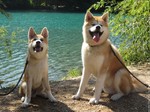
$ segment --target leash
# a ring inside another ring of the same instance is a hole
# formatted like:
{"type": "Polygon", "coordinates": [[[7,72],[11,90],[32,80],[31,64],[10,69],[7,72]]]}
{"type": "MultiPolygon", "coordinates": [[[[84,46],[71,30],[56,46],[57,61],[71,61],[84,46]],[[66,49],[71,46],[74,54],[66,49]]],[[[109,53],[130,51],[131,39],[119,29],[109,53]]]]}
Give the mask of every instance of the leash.
{"type": "Polygon", "coordinates": [[[132,76],[142,84],[148,88],[150,88],[150,86],[149,85],[144,83],[140,80],[132,73],[130,71],[125,65],[119,58],[116,54],[111,45],[110,46],[110,47],[114,55],[123,66],[132,76]]]}
{"type": "Polygon", "coordinates": [[[24,74],[28,63],[28,59],[26,59],[26,63],[25,64],[24,69],[20,77],[20,78],[17,83],[9,92],[2,94],[0,94],[0,96],[5,96],[9,94],[15,90],[19,84],[24,74]]]}

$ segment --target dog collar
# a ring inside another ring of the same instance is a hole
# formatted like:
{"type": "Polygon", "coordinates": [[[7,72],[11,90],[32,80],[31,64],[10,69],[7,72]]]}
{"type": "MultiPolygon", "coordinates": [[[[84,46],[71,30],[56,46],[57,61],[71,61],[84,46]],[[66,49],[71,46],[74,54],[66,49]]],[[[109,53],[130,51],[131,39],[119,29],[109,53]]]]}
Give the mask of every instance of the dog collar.
{"type": "Polygon", "coordinates": [[[93,48],[94,47],[100,46],[98,45],[88,45],[93,48]]]}

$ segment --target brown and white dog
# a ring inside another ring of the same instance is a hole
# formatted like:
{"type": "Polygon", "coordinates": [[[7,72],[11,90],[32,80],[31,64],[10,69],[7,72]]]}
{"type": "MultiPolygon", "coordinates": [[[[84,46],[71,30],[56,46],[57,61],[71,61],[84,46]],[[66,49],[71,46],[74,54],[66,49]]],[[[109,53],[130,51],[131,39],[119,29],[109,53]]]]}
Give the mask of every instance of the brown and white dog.
{"type": "Polygon", "coordinates": [[[53,96],[51,92],[51,91],[48,78],[48,34],[49,36],[48,31],[46,27],[44,27],[41,32],[41,34],[36,34],[33,28],[30,28],[28,32],[28,52],[27,56],[28,64],[26,68],[21,86],[19,91],[22,96],[21,100],[23,101],[22,106],[23,107],[27,107],[29,104],[32,96],[41,95],[42,95],[45,97],[50,98],[48,99],[52,102],[55,102],[56,100],[53,96]]]}
{"type": "Polygon", "coordinates": [[[82,59],[83,69],[82,76],[79,88],[77,93],[73,97],[73,99],[79,99],[82,95],[84,91],[91,74],[93,74],[96,78],[95,92],[93,98],[90,99],[89,103],[94,104],[95,104],[99,103],[99,101],[102,90],[107,93],[109,94],[113,94],[111,97],[112,100],[116,100],[120,98],[125,95],[129,94],[131,92],[142,92],[147,90],[147,88],[139,82],[132,77],[130,75],[128,72],[118,60],[114,55],[111,49],[110,45],[111,45],[116,54],[120,59],[122,61],[121,57],[119,53],[115,47],[113,46],[108,38],[109,37],[108,22],[108,13],[105,13],[101,16],[93,16],[91,12],[87,12],[85,16],[83,27],[83,41],[81,53],[82,53],[82,59]]]}

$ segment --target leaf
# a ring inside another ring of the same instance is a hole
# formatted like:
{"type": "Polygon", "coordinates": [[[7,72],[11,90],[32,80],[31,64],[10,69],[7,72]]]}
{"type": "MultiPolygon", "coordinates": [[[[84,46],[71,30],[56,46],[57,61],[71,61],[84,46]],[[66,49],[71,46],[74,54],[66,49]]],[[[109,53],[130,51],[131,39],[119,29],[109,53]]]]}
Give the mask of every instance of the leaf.
{"type": "Polygon", "coordinates": [[[112,35],[120,37],[119,39],[120,43],[120,47],[119,49],[123,57],[127,63],[131,63],[146,62],[150,62],[150,37],[149,39],[150,34],[150,30],[149,13],[150,8],[149,5],[149,1],[147,0],[124,0],[120,2],[115,1],[117,0],[111,0],[113,1],[106,0],[106,3],[104,0],[100,0],[100,2],[96,5],[105,6],[105,11],[116,13],[112,19],[111,17],[110,24],[111,29],[110,30],[112,35]]]}

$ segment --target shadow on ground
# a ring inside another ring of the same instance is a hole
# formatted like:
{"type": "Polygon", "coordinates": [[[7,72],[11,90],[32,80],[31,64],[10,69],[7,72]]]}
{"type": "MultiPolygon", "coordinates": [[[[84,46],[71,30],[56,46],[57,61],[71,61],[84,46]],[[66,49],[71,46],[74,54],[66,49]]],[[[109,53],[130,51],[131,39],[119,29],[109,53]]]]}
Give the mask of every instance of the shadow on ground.
{"type": "Polygon", "coordinates": [[[80,78],[76,79],[68,80],[66,80],[54,82],[50,82],[52,90],[53,95],[55,96],[58,101],[57,103],[51,103],[46,99],[40,97],[32,98],[31,105],[27,108],[21,108],[20,106],[21,104],[20,97],[18,94],[18,89],[16,90],[12,93],[7,96],[1,97],[0,98],[0,105],[1,109],[0,112],[7,112],[11,111],[16,112],[74,112],[72,111],[79,112],[88,112],[86,111],[93,112],[101,112],[99,111],[106,112],[114,112],[112,111],[119,112],[148,112],[148,101],[150,97],[149,94],[144,93],[142,94],[133,93],[127,96],[125,96],[119,100],[117,101],[112,101],[110,100],[110,96],[104,93],[102,94],[100,103],[97,105],[90,105],[88,102],[91,97],[92,99],[93,94],[92,90],[94,86],[95,82],[96,81],[89,81],[89,85],[86,90],[84,96],[83,94],[83,98],[77,101],[78,100],[72,100],[71,97],[77,92],[80,80],[80,78]]]}

